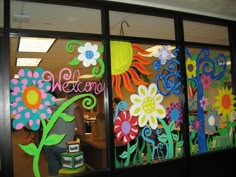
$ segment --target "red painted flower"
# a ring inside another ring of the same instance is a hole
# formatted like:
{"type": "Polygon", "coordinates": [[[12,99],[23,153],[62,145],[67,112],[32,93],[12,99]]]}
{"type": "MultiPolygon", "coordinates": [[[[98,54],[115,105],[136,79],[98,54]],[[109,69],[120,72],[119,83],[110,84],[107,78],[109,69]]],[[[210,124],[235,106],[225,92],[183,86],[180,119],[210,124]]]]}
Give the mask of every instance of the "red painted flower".
{"type": "Polygon", "coordinates": [[[126,144],[128,143],[136,137],[138,133],[138,121],[137,117],[132,116],[128,111],[122,111],[118,113],[118,116],[115,121],[114,126],[114,131],[116,134],[116,139],[120,141],[124,144],[126,144]]]}

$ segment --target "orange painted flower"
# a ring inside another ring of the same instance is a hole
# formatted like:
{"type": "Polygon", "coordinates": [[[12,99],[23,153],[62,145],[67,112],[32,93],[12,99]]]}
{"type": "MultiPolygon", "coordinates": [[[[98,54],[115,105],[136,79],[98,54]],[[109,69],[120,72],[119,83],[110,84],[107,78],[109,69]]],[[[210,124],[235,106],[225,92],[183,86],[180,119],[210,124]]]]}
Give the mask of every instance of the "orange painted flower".
{"type": "Polygon", "coordinates": [[[129,42],[115,41],[111,41],[111,61],[112,83],[112,87],[115,87],[115,91],[118,97],[122,99],[124,99],[121,90],[121,84],[123,84],[125,89],[130,92],[134,93],[135,91],[131,82],[131,79],[134,85],[147,85],[148,83],[142,80],[138,73],[140,73],[144,75],[151,75],[151,72],[148,71],[144,66],[144,65],[148,65],[152,63],[152,60],[148,60],[142,56],[140,55],[142,54],[146,54],[150,53],[146,51],[136,44],[132,44],[129,42]],[[138,51],[138,53],[134,53],[134,50],[138,51]]]}
{"type": "Polygon", "coordinates": [[[215,101],[217,102],[213,105],[218,108],[218,113],[223,115],[223,116],[227,118],[235,108],[234,104],[236,103],[235,98],[235,97],[232,93],[232,88],[230,88],[226,87],[226,88],[219,89],[218,91],[218,95],[215,97],[217,101],[215,101]]]}

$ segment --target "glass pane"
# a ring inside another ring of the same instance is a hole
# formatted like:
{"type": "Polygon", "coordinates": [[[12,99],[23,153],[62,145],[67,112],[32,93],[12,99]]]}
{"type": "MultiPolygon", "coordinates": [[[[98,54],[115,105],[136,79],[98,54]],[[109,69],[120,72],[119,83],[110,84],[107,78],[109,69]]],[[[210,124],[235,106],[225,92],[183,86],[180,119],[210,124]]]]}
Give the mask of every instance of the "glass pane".
{"type": "Polygon", "coordinates": [[[111,13],[110,11],[110,33],[113,35],[119,35],[130,36],[143,37],[156,38],[174,40],[175,38],[174,27],[174,23],[173,19],[153,16],[143,15],[119,12],[112,11],[111,13]]]}
{"type": "Polygon", "coordinates": [[[230,52],[225,50],[206,49],[194,48],[188,48],[186,51],[186,62],[188,93],[188,103],[190,127],[190,140],[191,154],[204,153],[206,152],[220,150],[236,146],[235,140],[236,136],[234,129],[236,124],[235,119],[235,96],[232,92],[231,83],[232,85],[230,52]]]}
{"type": "Polygon", "coordinates": [[[225,45],[229,45],[228,33],[228,29],[227,27],[209,24],[197,22],[188,21],[184,21],[184,33],[185,41],[196,42],[205,43],[216,44],[225,45]]]}
{"type": "Polygon", "coordinates": [[[48,4],[36,3],[17,1],[12,1],[11,6],[11,28],[33,29],[40,30],[66,31],[71,32],[79,32],[94,33],[101,34],[101,16],[99,10],[84,8],[48,4]],[[43,14],[42,12],[43,9],[43,14]]]}
{"type": "Polygon", "coordinates": [[[82,171],[90,172],[92,170],[107,168],[106,157],[106,148],[105,121],[103,99],[104,84],[101,80],[104,74],[103,49],[103,45],[101,41],[91,41],[62,39],[56,38],[46,53],[40,52],[19,52],[18,47],[22,45],[22,41],[31,42],[27,47],[33,47],[33,40],[40,40],[36,42],[37,47],[44,40],[49,38],[10,37],[10,60],[11,96],[12,134],[14,172],[16,174],[27,173],[27,175],[36,176],[37,172],[44,176],[59,176],[58,171],[61,175],[66,174],[78,173],[82,171]],[[24,66],[16,66],[18,57],[23,59],[30,58],[43,58],[38,66],[26,66],[27,62],[23,62],[24,66]],[[59,170],[51,166],[59,162],[53,162],[52,157],[51,149],[56,147],[63,164],[59,170]],[[27,165],[18,165],[21,164],[33,164],[33,160],[36,160],[31,168],[27,165]],[[83,114],[77,109],[78,105],[83,114]],[[37,161],[40,156],[41,161],[37,161]],[[18,77],[14,76],[18,73],[18,77]],[[95,155],[98,158],[94,159],[95,155]],[[29,155],[36,155],[33,157],[29,155]]]}
{"type": "Polygon", "coordinates": [[[4,25],[4,5],[3,0],[0,0],[0,27],[1,29],[4,25]]]}
{"type": "Polygon", "coordinates": [[[177,50],[175,46],[163,45],[148,45],[119,41],[111,41],[111,57],[112,75],[114,123],[115,145],[115,164],[117,168],[130,166],[143,165],[151,163],[156,163],[183,157],[183,143],[181,125],[183,116],[182,107],[180,103],[180,71],[178,70],[179,62],[177,59],[177,50]]]}

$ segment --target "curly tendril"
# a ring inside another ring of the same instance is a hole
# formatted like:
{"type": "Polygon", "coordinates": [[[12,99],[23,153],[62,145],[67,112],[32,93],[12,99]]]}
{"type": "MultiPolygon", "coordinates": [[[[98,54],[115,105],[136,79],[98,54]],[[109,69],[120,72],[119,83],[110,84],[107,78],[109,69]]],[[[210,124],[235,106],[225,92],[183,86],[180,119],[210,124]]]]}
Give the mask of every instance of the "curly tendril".
{"type": "Polygon", "coordinates": [[[81,42],[77,40],[72,40],[68,42],[67,41],[66,47],[66,51],[69,53],[73,53],[74,52],[76,48],[75,49],[75,45],[83,46],[84,44],[81,42]]]}
{"type": "Polygon", "coordinates": [[[100,65],[100,67],[97,66],[93,67],[92,71],[92,75],[97,78],[101,77],[104,73],[105,71],[105,66],[103,61],[100,57],[97,61],[100,65]]]}
{"type": "Polygon", "coordinates": [[[96,97],[95,96],[91,94],[87,94],[88,97],[84,98],[82,102],[83,109],[84,108],[89,110],[95,107],[96,103],[96,97]]]}

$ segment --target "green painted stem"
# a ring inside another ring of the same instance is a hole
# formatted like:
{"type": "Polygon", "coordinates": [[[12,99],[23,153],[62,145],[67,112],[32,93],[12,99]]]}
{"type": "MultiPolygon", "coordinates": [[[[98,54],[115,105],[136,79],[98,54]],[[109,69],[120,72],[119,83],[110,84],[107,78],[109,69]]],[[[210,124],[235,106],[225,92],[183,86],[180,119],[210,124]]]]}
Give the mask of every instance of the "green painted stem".
{"type": "Polygon", "coordinates": [[[163,119],[158,119],[158,121],[160,121],[163,126],[165,131],[167,135],[168,143],[169,149],[168,147],[169,152],[168,156],[169,158],[173,158],[174,151],[173,148],[173,142],[170,130],[168,126],[163,119]]]}
{"type": "Polygon", "coordinates": [[[130,160],[130,144],[128,142],[127,147],[127,157],[124,165],[126,168],[129,164],[130,160]]]}

